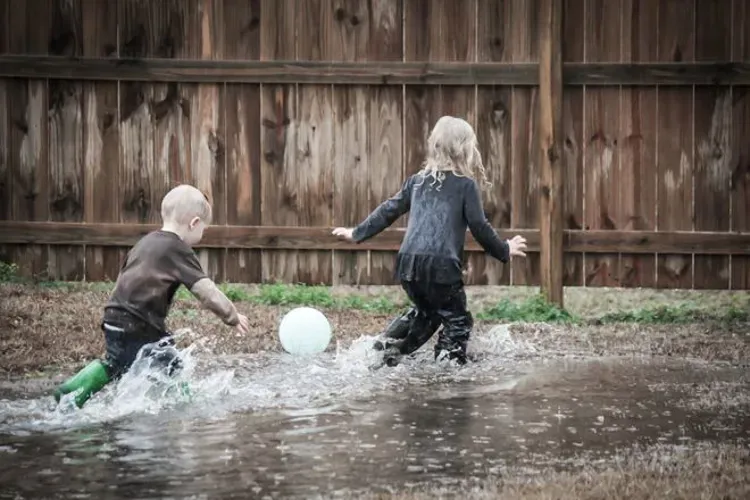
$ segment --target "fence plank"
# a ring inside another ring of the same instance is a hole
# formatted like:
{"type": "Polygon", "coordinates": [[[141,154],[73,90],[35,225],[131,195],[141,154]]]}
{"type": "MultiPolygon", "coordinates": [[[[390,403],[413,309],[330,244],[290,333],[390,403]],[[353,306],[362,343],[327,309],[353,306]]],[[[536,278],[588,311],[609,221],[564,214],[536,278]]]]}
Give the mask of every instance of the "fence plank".
{"type": "MultiPolygon", "coordinates": [[[[402,122],[403,110],[401,87],[380,87],[371,89],[369,105],[369,121],[368,126],[370,150],[370,166],[368,175],[369,209],[374,209],[387,198],[394,195],[401,188],[403,163],[402,158],[403,145],[402,140],[402,122]]],[[[395,284],[394,272],[396,256],[394,252],[371,251],[370,274],[372,284],[395,284]]],[[[395,227],[403,227],[403,219],[400,224],[394,224],[395,227]]]]}
{"type": "MultiPolygon", "coordinates": [[[[331,225],[333,221],[333,112],[333,93],[330,85],[298,85],[297,104],[297,160],[294,165],[297,192],[296,207],[301,225],[331,225]]],[[[334,0],[312,0],[299,5],[297,24],[299,40],[305,41],[297,47],[297,60],[332,60],[343,56],[334,42],[334,0]]],[[[329,284],[333,283],[332,252],[312,251],[298,254],[298,273],[300,281],[310,284],[329,284]]]]}
{"type": "MultiPolygon", "coordinates": [[[[732,98],[731,87],[725,88],[696,87],[694,93],[694,189],[696,194],[693,206],[693,217],[696,230],[727,231],[730,227],[731,177],[732,173],[731,158],[732,98]]],[[[696,2],[696,35],[695,57],[697,61],[730,60],[732,55],[732,30],[724,27],[732,12],[732,0],[717,0],[712,2],[696,2]]],[[[730,256],[694,256],[694,288],[728,289],[730,281],[730,256]]]]}
{"type": "MultiPolygon", "coordinates": [[[[369,128],[368,117],[371,113],[368,103],[368,91],[367,87],[351,86],[336,86],[333,90],[333,132],[332,136],[334,153],[333,164],[333,220],[336,225],[352,227],[362,221],[369,214],[369,168],[378,168],[383,175],[381,168],[388,167],[370,163],[371,151],[368,141],[369,128]]],[[[369,281],[367,252],[352,252],[334,251],[333,256],[333,284],[363,284],[369,281]]],[[[330,148],[330,143],[322,146],[330,148]]]]}
{"type": "MultiPolygon", "coordinates": [[[[750,86],[733,86],[732,91],[732,114],[733,118],[732,157],[731,227],[732,231],[750,232],[750,86]]],[[[735,0],[733,4],[732,17],[734,23],[732,45],[732,61],[750,61],[750,5],[742,0],[735,0]]],[[[750,289],[750,259],[746,256],[732,255],[731,260],[731,289],[750,289]]]]}
{"type": "MultiPolygon", "coordinates": [[[[657,91],[652,88],[636,88],[622,86],[621,93],[620,115],[618,139],[620,154],[620,174],[623,179],[632,179],[627,188],[621,190],[619,199],[622,229],[654,230],[656,221],[656,125],[657,91]]],[[[636,62],[657,60],[657,32],[658,4],[652,0],[623,0],[621,53],[623,62],[636,62]]],[[[618,279],[619,285],[629,287],[653,287],[656,282],[656,256],[632,255],[622,254],[618,279]]]]}
{"type": "MultiPolygon", "coordinates": [[[[369,210],[369,190],[367,186],[370,152],[368,141],[368,100],[369,86],[344,86],[334,85],[332,90],[333,108],[333,187],[333,220],[338,225],[352,226],[363,220],[369,210]]],[[[346,61],[367,61],[370,46],[371,20],[367,2],[363,0],[333,0],[331,28],[332,34],[326,49],[327,58],[346,61]]],[[[334,251],[332,257],[332,280],[334,284],[363,284],[369,282],[369,252],[334,251]]]]}
{"type": "MultiPolygon", "coordinates": [[[[47,100],[47,79],[6,80],[6,94],[8,102],[8,166],[11,198],[10,215],[11,220],[49,220],[49,182],[47,100]]],[[[9,53],[47,55],[51,12],[50,3],[45,0],[31,0],[16,8],[8,8],[7,49],[9,53]]],[[[31,245],[26,247],[8,247],[5,252],[19,265],[21,275],[47,278],[49,271],[49,248],[41,245],[31,245]]]]}
{"type": "MultiPolygon", "coordinates": [[[[538,228],[538,202],[540,169],[538,161],[537,146],[538,89],[515,86],[512,89],[511,119],[512,135],[512,174],[511,181],[512,227],[521,229],[538,228]]],[[[538,60],[536,29],[539,1],[510,0],[510,17],[509,24],[511,28],[509,46],[511,63],[534,62],[538,60]]],[[[518,259],[511,264],[511,284],[516,285],[540,285],[539,255],[530,255],[523,259],[518,259]]]]}
{"type": "MultiPolygon", "coordinates": [[[[403,99],[401,86],[371,86],[369,97],[369,112],[368,134],[370,166],[368,175],[369,211],[375,208],[384,200],[397,192],[403,179],[403,99]]],[[[376,0],[371,3],[371,34],[368,61],[402,61],[404,48],[403,17],[403,3],[399,0],[376,0]]],[[[391,252],[370,251],[370,284],[395,284],[394,273],[396,253],[391,252]]],[[[402,227],[406,217],[396,223],[396,227],[402,227]]]]}
{"type": "MultiPolygon", "coordinates": [[[[660,86],[658,90],[657,145],[658,205],[657,230],[692,230],[693,159],[692,129],[693,125],[693,91],[689,88],[660,86]]],[[[657,55],[660,61],[694,61],[695,25],[694,11],[685,8],[684,2],[677,0],[659,0],[657,55]]],[[[657,286],[661,288],[693,288],[692,256],[680,255],[659,255],[657,263],[657,286]]]]}
{"type": "MultiPolygon", "coordinates": [[[[118,183],[111,180],[119,178],[119,151],[118,82],[83,82],[83,126],[84,166],[84,222],[118,222],[118,183]]],[[[87,57],[117,57],[117,9],[110,8],[109,3],[96,0],[82,0],[82,25],[83,55],[87,57]]],[[[123,252],[116,248],[87,246],[85,250],[85,276],[87,281],[116,280],[123,252]]]]}
{"type": "MultiPolygon", "coordinates": [[[[584,158],[585,228],[595,230],[612,230],[620,228],[623,217],[619,200],[621,188],[629,189],[633,179],[622,178],[619,169],[620,157],[618,143],[620,103],[621,93],[618,87],[594,88],[586,86],[584,90],[584,158]]],[[[586,0],[585,45],[585,61],[611,62],[620,60],[620,34],[621,0],[586,0]]],[[[620,254],[594,255],[585,257],[584,274],[586,286],[618,286],[620,254]]]]}
{"type": "MultiPolygon", "coordinates": [[[[296,198],[300,224],[313,226],[318,225],[330,226],[333,221],[333,173],[331,145],[334,141],[333,133],[332,92],[330,86],[299,86],[297,121],[298,125],[296,147],[299,155],[295,164],[296,186],[297,194],[296,198]]],[[[312,251],[298,255],[299,276],[302,283],[315,284],[332,284],[332,253],[324,251],[312,251]]]]}
{"type": "MultiPolygon", "coordinates": [[[[563,148],[566,160],[565,167],[564,224],[564,229],[582,229],[583,223],[583,89],[568,87],[563,90],[563,148]]],[[[584,2],[580,0],[565,0],[563,6],[563,61],[582,62],[584,59],[584,30],[580,28],[584,22],[584,2]]],[[[583,255],[577,254],[564,255],[564,274],[563,278],[565,286],[583,286],[583,255]]]]}
{"type": "Polygon", "coordinates": [[[542,0],[539,31],[540,67],[540,109],[538,147],[542,183],[540,195],[540,268],[541,290],[547,300],[562,307],[563,301],[563,199],[565,161],[562,148],[562,81],[561,77],[562,49],[562,3],[556,0],[542,0]]]}
{"type": "MultiPolygon", "coordinates": [[[[493,88],[479,88],[477,96],[477,132],[480,150],[488,179],[494,185],[482,191],[485,211],[488,219],[494,227],[510,228],[512,212],[511,199],[512,174],[511,165],[511,88],[498,86],[493,88]]],[[[477,255],[469,254],[468,260],[471,271],[466,280],[466,284],[510,285],[510,267],[487,255],[477,255]]]]}
{"type": "MultiPolygon", "coordinates": [[[[156,134],[152,124],[158,122],[155,110],[165,113],[168,108],[163,105],[155,109],[152,103],[157,102],[164,103],[164,98],[157,100],[153,83],[123,82],[120,86],[119,116],[120,120],[120,152],[119,199],[120,221],[128,223],[160,223],[159,210],[161,199],[167,191],[170,182],[168,165],[157,161],[156,143],[167,138],[160,134],[156,134]]],[[[142,0],[118,0],[119,54],[130,57],[171,57],[175,48],[175,43],[180,43],[182,39],[176,40],[171,30],[179,29],[183,25],[172,19],[171,1],[150,4],[142,0]]]]}
{"type": "MultiPolygon", "coordinates": [[[[0,220],[6,220],[10,219],[11,207],[11,184],[9,162],[9,130],[10,124],[8,111],[9,107],[9,103],[7,97],[8,88],[6,79],[0,79],[0,220]]],[[[0,0],[0,55],[4,54],[8,51],[9,13],[9,9],[10,5],[9,0],[0,0]]],[[[9,249],[0,246],[0,255],[3,258],[8,258],[9,249]]]]}
{"type": "MultiPolygon", "coordinates": [[[[22,55],[0,56],[0,76],[19,78],[49,78],[83,80],[114,80],[126,82],[234,83],[262,83],[279,84],[286,83],[384,85],[493,85],[498,84],[528,86],[538,85],[537,67],[535,62],[502,63],[444,62],[355,62],[274,60],[276,61],[211,61],[166,59],[162,56],[148,57],[137,57],[126,55],[118,59],[102,58],[72,58],[22,55]]],[[[750,62],[728,62],[596,63],[580,63],[568,62],[563,65],[563,80],[567,86],[615,86],[624,85],[643,86],[664,85],[685,86],[750,85],[750,62]]],[[[140,42],[129,40],[138,48],[140,42]]]]}
{"type": "MultiPolygon", "coordinates": [[[[221,225],[227,223],[226,168],[225,97],[223,84],[205,83],[196,85],[184,85],[182,91],[186,98],[190,107],[190,131],[191,175],[187,180],[207,194],[212,203],[213,211],[213,224],[221,225]]],[[[211,0],[192,0],[180,6],[184,16],[186,47],[176,56],[180,58],[191,58],[214,61],[223,59],[226,38],[224,2],[211,0]]],[[[217,282],[225,281],[226,249],[213,249],[197,253],[208,275],[217,282]]],[[[231,6],[226,15],[232,17],[240,14],[231,6]]]]}
{"type": "MultiPolygon", "coordinates": [[[[260,86],[256,84],[229,84],[225,86],[224,112],[226,116],[225,129],[226,151],[226,193],[227,225],[259,225],[261,221],[261,166],[260,137],[261,133],[260,114],[260,86]]],[[[241,2],[234,0],[224,0],[224,47],[223,58],[231,60],[259,60],[261,56],[261,21],[263,17],[263,9],[277,7],[264,5],[260,0],[241,2]]],[[[228,249],[226,253],[226,280],[232,282],[260,282],[262,278],[262,258],[260,250],[242,249],[228,249]]]]}
{"type": "MultiPolygon", "coordinates": [[[[261,89],[261,143],[262,147],[261,176],[261,221],[262,225],[285,226],[295,226],[299,224],[299,218],[296,207],[299,187],[296,175],[298,121],[297,123],[296,89],[292,86],[272,86],[264,85],[261,89]]],[[[263,282],[281,281],[289,283],[298,281],[297,250],[262,253],[263,282]]]]}
{"type": "MultiPolygon", "coordinates": [[[[729,254],[750,255],[750,239],[747,233],[680,231],[622,231],[564,230],[564,248],[566,252],[610,253],[619,250],[625,253],[647,254],[651,253],[723,255],[729,254]]],[[[237,226],[222,225],[208,227],[198,248],[298,249],[317,250],[372,250],[393,251],[397,249],[405,233],[405,228],[389,228],[367,242],[359,244],[340,240],[332,236],[330,226],[237,226]]],[[[33,242],[46,245],[79,245],[130,246],[147,233],[161,227],[155,224],[38,222],[0,221],[0,244],[27,244],[33,242]]],[[[502,239],[514,234],[521,234],[529,240],[530,252],[539,252],[539,230],[495,228],[502,239]]],[[[471,252],[483,252],[481,248],[467,230],[466,237],[466,249],[471,252]]]]}

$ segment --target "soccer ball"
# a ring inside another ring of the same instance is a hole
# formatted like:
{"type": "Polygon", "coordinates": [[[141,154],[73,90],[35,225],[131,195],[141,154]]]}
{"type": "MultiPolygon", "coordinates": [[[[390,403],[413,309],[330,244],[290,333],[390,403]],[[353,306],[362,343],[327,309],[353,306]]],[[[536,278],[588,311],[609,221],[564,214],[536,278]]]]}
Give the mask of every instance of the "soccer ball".
{"type": "Polygon", "coordinates": [[[329,321],[321,311],[310,307],[298,307],[285,314],[279,326],[279,339],[284,350],[293,355],[310,355],[322,352],[326,349],[330,341],[332,330],[329,321]]]}

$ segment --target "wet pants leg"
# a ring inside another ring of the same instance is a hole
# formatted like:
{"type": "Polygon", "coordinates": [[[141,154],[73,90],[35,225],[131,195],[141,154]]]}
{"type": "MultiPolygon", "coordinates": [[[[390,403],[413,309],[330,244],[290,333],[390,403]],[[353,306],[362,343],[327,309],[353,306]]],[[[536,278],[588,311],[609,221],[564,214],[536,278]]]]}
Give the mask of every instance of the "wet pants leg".
{"type": "Polygon", "coordinates": [[[109,367],[111,379],[119,378],[130,369],[137,359],[144,359],[152,369],[163,370],[167,375],[172,376],[182,368],[182,363],[178,352],[174,345],[174,340],[168,335],[155,342],[151,342],[115,326],[104,324],[103,327],[105,335],[106,349],[106,362],[109,367]]]}
{"type": "Polygon", "coordinates": [[[401,353],[412,352],[428,341],[442,323],[443,329],[439,334],[435,349],[435,358],[445,356],[463,365],[466,361],[466,354],[467,346],[473,326],[473,318],[467,307],[466,297],[463,283],[444,285],[440,284],[424,285],[418,282],[406,281],[401,285],[415,305],[417,313],[414,318],[408,334],[401,347],[401,353]]]}

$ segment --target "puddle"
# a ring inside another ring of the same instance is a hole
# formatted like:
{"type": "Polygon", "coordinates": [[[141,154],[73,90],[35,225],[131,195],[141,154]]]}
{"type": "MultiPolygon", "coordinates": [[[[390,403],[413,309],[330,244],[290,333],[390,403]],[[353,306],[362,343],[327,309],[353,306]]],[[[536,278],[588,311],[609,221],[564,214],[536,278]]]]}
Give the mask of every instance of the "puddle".
{"type": "Polygon", "coordinates": [[[559,469],[609,459],[620,450],[637,445],[690,445],[716,441],[747,442],[750,438],[750,384],[745,370],[728,365],[666,359],[546,357],[532,346],[515,344],[502,331],[475,343],[483,359],[464,368],[435,364],[427,351],[393,369],[370,372],[369,339],[362,339],[349,348],[308,360],[276,354],[218,358],[196,355],[189,377],[201,395],[194,403],[149,401],[141,380],[103,392],[80,412],[54,411],[46,394],[0,389],[0,483],[4,494],[52,498],[123,496],[141,498],[238,496],[259,498],[353,496],[360,492],[386,492],[422,484],[449,484],[501,474],[507,468],[534,470],[549,466],[559,469]]]}

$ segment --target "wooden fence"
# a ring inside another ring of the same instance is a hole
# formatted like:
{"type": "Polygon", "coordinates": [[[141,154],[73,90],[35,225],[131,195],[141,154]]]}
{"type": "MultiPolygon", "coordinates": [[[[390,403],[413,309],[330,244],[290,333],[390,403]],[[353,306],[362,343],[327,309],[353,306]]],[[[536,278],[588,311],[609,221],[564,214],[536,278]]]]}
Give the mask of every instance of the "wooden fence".
{"type": "MultiPolygon", "coordinates": [[[[540,0],[0,0],[0,258],[18,263],[25,273],[74,280],[114,279],[127,246],[159,222],[159,200],[174,183],[192,182],[212,196],[216,220],[199,252],[204,265],[218,281],[392,284],[392,271],[405,220],[363,246],[349,245],[330,237],[330,226],[355,224],[421,166],[425,137],[440,115],[463,116],[475,126],[493,187],[484,194],[487,216],[502,235],[526,234],[535,252],[508,267],[483,255],[469,237],[469,284],[540,284],[539,240],[543,185],[538,136],[540,94],[538,29],[540,0]]],[[[562,14],[561,168],[564,259],[556,262],[566,285],[750,289],[750,4],[744,0],[564,0],[562,14]]]]}

